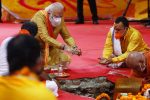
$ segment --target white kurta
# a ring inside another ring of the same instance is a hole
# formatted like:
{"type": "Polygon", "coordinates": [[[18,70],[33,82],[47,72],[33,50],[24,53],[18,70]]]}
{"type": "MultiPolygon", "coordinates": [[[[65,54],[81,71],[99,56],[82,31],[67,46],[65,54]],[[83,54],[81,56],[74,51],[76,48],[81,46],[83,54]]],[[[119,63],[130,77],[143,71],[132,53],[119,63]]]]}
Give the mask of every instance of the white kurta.
{"type": "MultiPolygon", "coordinates": [[[[9,37],[5,39],[4,39],[1,44],[0,47],[0,76],[5,75],[9,73],[9,67],[7,59],[7,48],[8,42],[14,37],[9,37]]],[[[56,96],[58,96],[58,87],[56,83],[54,81],[46,80],[46,88],[50,89],[55,95],[56,96]]]]}
{"type": "MultiPolygon", "coordinates": [[[[122,52],[121,46],[120,39],[116,39],[115,36],[114,28],[113,26],[110,30],[110,31],[112,34],[112,38],[113,48],[113,52],[112,56],[115,56],[113,57],[118,56],[122,54],[122,52]]],[[[121,62],[117,63],[112,63],[108,64],[108,67],[115,68],[119,68],[123,63],[124,62],[121,62]]]]}
{"type": "Polygon", "coordinates": [[[1,44],[0,47],[0,76],[3,75],[8,74],[9,70],[7,59],[7,47],[8,43],[12,38],[13,37],[9,37],[5,39],[4,39],[1,44]]]}

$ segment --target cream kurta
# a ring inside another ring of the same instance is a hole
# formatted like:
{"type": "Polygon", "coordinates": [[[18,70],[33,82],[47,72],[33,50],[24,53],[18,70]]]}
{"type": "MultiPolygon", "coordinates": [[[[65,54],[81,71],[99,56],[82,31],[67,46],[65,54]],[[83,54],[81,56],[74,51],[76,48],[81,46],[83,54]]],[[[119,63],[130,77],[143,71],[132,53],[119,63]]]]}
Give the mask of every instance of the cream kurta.
{"type": "MultiPolygon", "coordinates": [[[[61,43],[55,39],[51,37],[48,33],[48,30],[46,24],[46,16],[41,12],[43,11],[39,11],[33,16],[34,17],[30,20],[34,22],[38,25],[38,32],[36,36],[36,38],[40,41],[42,49],[42,51],[43,57],[45,53],[44,52],[45,43],[48,43],[49,47],[49,55],[48,64],[50,65],[54,65],[59,63],[59,61],[70,61],[70,57],[62,52],[60,49],[62,43],[61,43]]],[[[53,33],[55,38],[57,38],[59,34],[61,35],[66,44],[68,44],[70,46],[75,46],[75,44],[74,40],[69,33],[66,27],[64,20],[64,18],[62,18],[62,20],[61,24],[53,29],[53,33]]]]}
{"type": "MultiPolygon", "coordinates": [[[[140,51],[138,52],[150,50],[148,46],[144,41],[139,31],[131,27],[129,27],[127,32],[123,39],[119,42],[121,42],[121,46],[122,52],[123,54],[117,57],[112,58],[112,61],[115,62],[120,62],[125,60],[130,52],[133,51],[140,51]]],[[[112,38],[112,34],[110,31],[107,36],[106,41],[104,46],[103,55],[104,58],[109,58],[113,53],[113,47],[112,38]]]]}

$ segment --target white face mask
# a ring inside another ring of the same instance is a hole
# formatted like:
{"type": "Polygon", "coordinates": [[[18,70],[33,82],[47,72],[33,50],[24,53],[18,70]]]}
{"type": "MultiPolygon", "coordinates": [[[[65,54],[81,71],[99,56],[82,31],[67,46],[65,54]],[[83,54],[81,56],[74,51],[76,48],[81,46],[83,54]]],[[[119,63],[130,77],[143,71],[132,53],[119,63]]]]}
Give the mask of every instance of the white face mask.
{"type": "Polygon", "coordinates": [[[53,27],[56,27],[60,25],[61,23],[61,17],[55,18],[57,17],[53,17],[51,14],[49,18],[49,19],[53,27]]]}

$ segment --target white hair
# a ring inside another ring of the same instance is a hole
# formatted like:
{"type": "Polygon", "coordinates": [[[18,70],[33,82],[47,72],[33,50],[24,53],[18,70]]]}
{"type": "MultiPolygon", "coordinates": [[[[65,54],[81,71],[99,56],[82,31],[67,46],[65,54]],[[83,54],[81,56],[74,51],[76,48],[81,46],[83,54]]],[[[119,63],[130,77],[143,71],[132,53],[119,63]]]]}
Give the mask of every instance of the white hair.
{"type": "Polygon", "coordinates": [[[49,6],[45,8],[45,12],[46,11],[49,13],[54,12],[52,11],[58,10],[63,11],[64,7],[60,2],[56,2],[49,5],[49,6]]]}

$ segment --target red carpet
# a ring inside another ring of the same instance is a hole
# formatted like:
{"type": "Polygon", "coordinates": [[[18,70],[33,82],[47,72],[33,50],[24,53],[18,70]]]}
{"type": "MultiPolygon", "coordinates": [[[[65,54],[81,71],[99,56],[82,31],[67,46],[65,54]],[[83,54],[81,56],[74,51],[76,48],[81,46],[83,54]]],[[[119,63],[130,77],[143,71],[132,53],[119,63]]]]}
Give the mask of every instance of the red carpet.
{"type": "Polygon", "coordinates": [[[95,100],[92,98],[82,96],[80,96],[70,93],[63,91],[60,90],[58,93],[59,93],[58,100],[95,100]]]}
{"type": "MultiPolygon", "coordinates": [[[[72,75],[68,78],[71,79],[86,77],[90,77],[103,76],[107,76],[107,77],[110,81],[115,82],[116,79],[123,76],[119,74],[128,75],[130,75],[130,70],[126,68],[116,69],[112,69],[108,68],[105,66],[100,65],[96,62],[98,62],[97,58],[98,58],[101,56],[107,33],[109,30],[109,28],[114,24],[110,21],[100,21],[102,22],[98,25],[94,25],[90,23],[87,23],[83,25],[68,24],[68,29],[75,39],[80,49],[81,48],[83,52],[83,55],[80,57],[76,56],[72,56],[72,62],[69,68],[70,70],[67,72],[71,74],[72,75]],[[118,72],[118,74],[107,74],[109,73],[113,72],[112,71],[118,72]]],[[[142,34],[145,41],[149,44],[150,44],[150,40],[147,38],[150,36],[149,32],[150,28],[147,28],[140,24],[135,23],[131,23],[131,27],[132,26],[138,29],[142,34]]]]}
{"type": "MultiPolygon", "coordinates": [[[[130,69],[125,68],[119,69],[112,69],[108,68],[105,66],[99,65],[98,62],[97,58],[98,58],[101,56],[103,48],[105,41],[106,35],[109,30],[109,29],[113,24],[113,22],[111,21],[100,21],[100,24],[98,25],[94,25],[89,22],[82,25],[76,25],[72,23],[67,23],[67,26],[70,32],[75,39],[78,46],[78,47],[82,49],[82,56],[79,57],[74,55],[72,57],[72,62],[70,66],[69,65],[69,70],[67,71],[71,76],[67,79],[73,79],[87,77],[108,76],[107,77],[110,81],[115,82],[116,79],[120,77],[124,77],[120,74],[130,75],[130,69]],[[112,74],[112,72],[116,72],[119,74],[112,74]]],[[[8,36],[16,34],[16,33],[19,29],[20,24],[0,24],[0,41],[7,37],[8,36]]],[[[133,23],[130,25],[140,30],[142,34],[145,41],[149,44],[150,44],[150,39],[149,41],[150,33],[150,28],[147,28],[140,24],[134,23],[133,23]]],[[[61,91],[60,94],[59,100],[69,100],[67,99],[68,97],[72,100],[76,99],[77,100],[91,100],[88,98],[78,96],[68,93],[61,91]]],[[[59,37],[58,40],[61,41],[63,40],[59,37]]]]}

